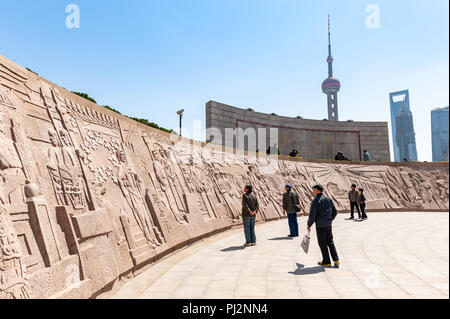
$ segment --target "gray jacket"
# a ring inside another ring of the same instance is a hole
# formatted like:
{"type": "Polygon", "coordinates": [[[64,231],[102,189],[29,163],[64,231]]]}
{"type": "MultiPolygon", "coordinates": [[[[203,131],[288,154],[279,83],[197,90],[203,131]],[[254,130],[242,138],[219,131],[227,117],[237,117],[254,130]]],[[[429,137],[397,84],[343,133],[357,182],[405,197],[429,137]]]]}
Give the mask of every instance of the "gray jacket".
{"type": "Polygon", "coordinates": [[[349,199],[351,202],[355,202],[355,204],[358,200],[358,198],[359,194],[358,191],[354,190],[356,191],[350,190],[348,195],[349,199]]]}
{"type": "Polygon", "coordinates": [[[289,213],[296,212],[295,207],[295,206],[300,204],[298,195],[295,191],[291,190],[292,191],[285,192],[283,196],[283,210],[284,210],[289,213]]]}

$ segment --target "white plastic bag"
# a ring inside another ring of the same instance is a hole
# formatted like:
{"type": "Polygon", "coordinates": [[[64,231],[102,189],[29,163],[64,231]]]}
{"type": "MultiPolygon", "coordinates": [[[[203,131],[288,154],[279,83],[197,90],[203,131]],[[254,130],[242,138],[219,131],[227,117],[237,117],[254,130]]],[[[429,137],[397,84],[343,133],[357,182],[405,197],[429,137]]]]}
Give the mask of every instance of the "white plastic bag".
{"type": "Polygon", "coordinates": [[[307,254],[309,250],[310,238],[310,233],[308,233],[303,239],[301,243],[301,246],[305,253],[307,254]]]}

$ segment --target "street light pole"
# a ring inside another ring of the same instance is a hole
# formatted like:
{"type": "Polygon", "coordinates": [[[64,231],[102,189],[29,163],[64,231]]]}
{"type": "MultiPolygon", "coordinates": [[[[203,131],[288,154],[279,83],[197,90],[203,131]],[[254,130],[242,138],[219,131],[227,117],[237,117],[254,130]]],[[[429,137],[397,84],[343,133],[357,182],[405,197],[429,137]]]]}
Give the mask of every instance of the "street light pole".
{"type": "Polygon", "coordinates": [[[182,119],[184,111],[184,109],[180,109],[182,110],[177,111],[178,116],[179,114],[180,122],[180,136],[182,136],[182,119]]]}

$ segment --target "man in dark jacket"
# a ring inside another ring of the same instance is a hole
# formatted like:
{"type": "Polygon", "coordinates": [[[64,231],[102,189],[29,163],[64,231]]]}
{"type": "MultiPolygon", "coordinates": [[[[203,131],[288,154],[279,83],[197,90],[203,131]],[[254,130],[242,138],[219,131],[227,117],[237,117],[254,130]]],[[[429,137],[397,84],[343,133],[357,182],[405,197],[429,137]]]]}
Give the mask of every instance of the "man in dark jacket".
{"type": "Polygon", "coordinates": [[[256,215],[259,208],[258,200],[256,196],[253,192],[253,188],[251,184],[244,187],[244,193],[242,199],[242,216],[244,228],[245,237],[246,241],[245,245],[246,247],[251,246],[255,246],[256,244],[255,226],[256,220],[256,215]]]}
{"type": "Polygon", "coordinates": [[[348,196],[350,203],[350,211],[351,215],[350,220],[353,220],[354,218],[354,212],[355,206],[358,213],[358,217],[361,218],[361,214],[359,205],[358,204],[358,197],[359,195],[357,190],[356,192],[356,185],[354,184],[351,185],[351,190],[349,191],[348,196]]]}
{"type": "Polygon", "coordinates": [[[366,206],[366,198],[364,194],[364,189],[360,188],[359,190],[358,203],[359,206],[361,211],[363,221],[364,220],[366,220],[368,218],[365,210],[366,206]]]}
{"type": "Polygon", "coordinates": [[[298,224],[297,213],[296,206],[300,204],[298,194],[292,190],[292,186],[288,183],[285,187],[285,192],[283,196],[283,208],[284,214],[287,214],[288,218],[290,233],[289,237],[299,237],[298,224]]]}
{"type": "Polygon", "coordinates": [[[311,204],[310,211],[310,215],[307,224],[308,233],[315,222],[318,241],[319,246],[323,257],[322,261],[318,263],[320,266],[331,267],[330,253],[334,263],[335,267],[339,269],[339,258],[334,243],[332,231],[332,223],[337,215],[337,211],[331,199],[323,194],[323,188],[320,184],[313,187],[313,192],[315,197],[311,204]]]}

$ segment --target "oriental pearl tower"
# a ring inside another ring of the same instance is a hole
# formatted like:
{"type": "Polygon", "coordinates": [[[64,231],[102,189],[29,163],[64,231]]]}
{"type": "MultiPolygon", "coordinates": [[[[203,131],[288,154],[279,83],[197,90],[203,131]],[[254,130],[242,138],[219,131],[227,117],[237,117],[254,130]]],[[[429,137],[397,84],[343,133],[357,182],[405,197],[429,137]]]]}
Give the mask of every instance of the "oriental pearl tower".
{"type": "Polygon", "coordinates": [[[324,81],[322,85],[322,89],[323,93],[327,95],[328,101],[328,121],[338,121],[338,104],[337,93],[340,91],[341,85],[340,81],[337,78],[333,77],[333,59],[331,51],[331,35],[330,20],[330,16],[328,16],[328,40],[329,44],[328,49],[329,54],[327,59],[328,67],[328,78],[324,81]]]}

